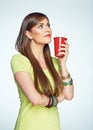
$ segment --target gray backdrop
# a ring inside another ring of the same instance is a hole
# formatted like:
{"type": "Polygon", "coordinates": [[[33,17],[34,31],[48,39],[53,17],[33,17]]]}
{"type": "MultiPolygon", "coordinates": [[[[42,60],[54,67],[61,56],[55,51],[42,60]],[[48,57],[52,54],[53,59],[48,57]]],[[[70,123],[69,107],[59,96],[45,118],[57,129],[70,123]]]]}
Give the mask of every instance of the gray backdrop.
{"type": "MultiPolygon", "coordinates": [[[[65,101],[58,105],[59,110],[62,129],[63,130],[93,130],[93,111],[92,113],[93,107],[92,95],[93,91],[93,83],[92,79],[93,73],[92,65],[93,67],[92,56],[92,51],[93,45],[92,41],[93,31],[93,14],[92,16],[93,10],[93,1],[91,0],[32,0],[25,0],[27,1],[19,0],[0,0],[0,67],[0,84],[1,82],[0,89],[0,130],[13,130],[14,126],[17,116],[19,108],[20,103],[19,100],[16,86],[13,77],[10,66],[10,60],[12,56],[16,51],[14,47],[15,45],[16,38],[18,34],[21,23],[24,17],[29,13],[36,11],[44,13],[49,17],[51,25],[51,27],[53,31],[53,37],[56,36],[66,36],[68,39],[70,46],[70,53],[67,64],[72,77],[73,77],[75,88],[75,92],[74,99],[71,101],[65,101]]],[[[51,50],[51,54],[54,55],[53,42],[53,40],[50,45],[51,50]]]]}

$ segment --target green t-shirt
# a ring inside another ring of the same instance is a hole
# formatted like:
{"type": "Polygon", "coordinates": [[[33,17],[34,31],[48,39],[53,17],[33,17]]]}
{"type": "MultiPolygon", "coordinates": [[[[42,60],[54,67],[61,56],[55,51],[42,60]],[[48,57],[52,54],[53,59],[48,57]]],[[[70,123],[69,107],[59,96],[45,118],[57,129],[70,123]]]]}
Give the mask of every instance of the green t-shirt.
{"type": "MultiPolygon", "coordinates": [[[[29,102],[29,101],[22,90],[20,86],[16,83],[17,84],[19,96],[21,104],[20,103],[20,108],[18,116],[16,123],[15,128],[14,130],[60,130],[60,123],[58,109],[57,107],[53,107],[49,108],[42,106],[35,106],[29,102]]],[[[34,79],[33,74],[33,68],[29,60],[29,59],[22,55],[23,54],[18,53],[18,54],[13,55],[11,61],[11,66],[13,74],[17,73],[15,72],[25,71],[29,73],[30,73],[30,74],[32,78],[33,79],[34,79]]],[[[45,69],[43,70],[49,79],[51,84],[53,84],[53,80],[48,70],[49,69],[45,69]]],[[[52,58],[54,65],[57,71],[59,71],[59,64],[57,59],[56,58],[52,58]]]]}

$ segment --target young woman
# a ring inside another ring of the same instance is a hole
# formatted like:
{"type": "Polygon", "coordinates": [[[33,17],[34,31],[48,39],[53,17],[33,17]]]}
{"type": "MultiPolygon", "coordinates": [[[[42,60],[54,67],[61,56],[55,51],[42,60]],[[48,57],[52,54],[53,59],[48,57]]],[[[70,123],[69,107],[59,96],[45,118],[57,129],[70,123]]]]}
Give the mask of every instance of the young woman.
{"type": "Polygon", "coordinates": [[[60,130],[60,124],[59,115],[58,111],[57,104],[61,102],[65,99],[70,100],[73,98],[74,89],[73,85],[73,81],[67,69],[66,64],[69,52],[69,45],[66,41],[64,48],[60,49],[60,53],[58,54],[62,54],[66,55],[62,58],[57,58],[51,57],[49,46],[50,41],[51,43],[52,35],[52,30],[51,30],[49,21],[48,17],[44,14],[38,12],[34,12],[26,16],[23,21],[20,30],[16,43],[16,48],[18,51],[18,53],[12,56],[11,63],[12,70],[14,75],[15,81],[17,85],[20,99],[21,102],[18,116],[14,130],[60,130]]]}

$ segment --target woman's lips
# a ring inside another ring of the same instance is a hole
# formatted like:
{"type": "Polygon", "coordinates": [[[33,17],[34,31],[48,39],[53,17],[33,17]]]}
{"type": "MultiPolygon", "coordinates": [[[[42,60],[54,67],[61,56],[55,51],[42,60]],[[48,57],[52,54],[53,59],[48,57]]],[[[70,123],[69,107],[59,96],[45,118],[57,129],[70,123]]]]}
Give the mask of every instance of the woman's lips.
{"type": "Polygon", "coordinates": [[[51,34],[48,34],[43,37],[51,37],[51,34]]]}

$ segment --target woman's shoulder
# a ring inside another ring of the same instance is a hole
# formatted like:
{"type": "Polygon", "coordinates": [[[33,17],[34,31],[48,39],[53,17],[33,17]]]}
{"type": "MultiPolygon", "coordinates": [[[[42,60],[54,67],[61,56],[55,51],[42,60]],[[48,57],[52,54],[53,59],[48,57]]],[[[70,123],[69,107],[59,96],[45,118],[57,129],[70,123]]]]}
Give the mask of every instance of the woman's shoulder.
{"type": "Polygon", "coordinates": [[[58,58],[54,57],[52,57],[52,60],[54,64],[59,64],[59,62],[58,58]]]}
{"type": "Polygon", "coordinates": [[[60,64],[58,58],[54,57],[52,57],[52,59],[54,66],[55,67],[58,72],[60,68],[60,64]]]}
{"type": "Polygon", "coordinates": [[[19,53],[15,53],[17,54],[12,55],[11,61],[11,65],[12,69],[14,72],[14,73],[18,71],[28,71],[28,73],[31,68],[31,64],[28,58],[25,56],[19,53]]]}
{"type": "Polygon", "coordinates": [[[11,60],[25,60],[29,61],[29,59],[25,56],[18,52],[18,53],[13,54],[11,60]]]}

